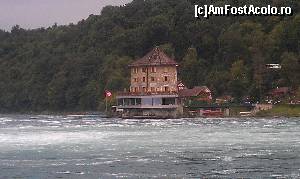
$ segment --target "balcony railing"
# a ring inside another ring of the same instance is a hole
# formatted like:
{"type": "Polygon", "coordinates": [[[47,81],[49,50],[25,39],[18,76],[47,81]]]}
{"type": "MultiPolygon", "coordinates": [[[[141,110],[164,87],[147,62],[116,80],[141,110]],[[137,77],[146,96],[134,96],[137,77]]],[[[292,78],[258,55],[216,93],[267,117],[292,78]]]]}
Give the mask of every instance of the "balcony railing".
{"type": "Polygon", "coordinates": [[[172,105],[126,105],[122,106],[122,105],[117,106],[117,108],[122,109],[172,109],[177,108],[180,106],[176,104],[172,105]]]}
{"type": "Polygon", "coordinates": [[[117,96],[142,96],[157,95],[178,95],[178,92],[174,91],[170,92],[172,91],[168,92],[119,92],[118,91],[117,96]]]}

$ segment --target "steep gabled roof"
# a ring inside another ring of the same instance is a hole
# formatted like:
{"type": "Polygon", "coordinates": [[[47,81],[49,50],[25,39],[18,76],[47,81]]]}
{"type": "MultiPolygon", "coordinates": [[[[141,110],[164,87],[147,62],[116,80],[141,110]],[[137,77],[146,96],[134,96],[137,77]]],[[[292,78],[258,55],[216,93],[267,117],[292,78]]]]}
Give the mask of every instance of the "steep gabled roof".
{"type": "Polygon", "coordinates": [[[203,86],[197,86],[192,89],[187,89],[179,90],[179,96],[182,97],[196,97],[200,95],[202,93],[211,93],[211,91],[207,88],[209,87],[203,86]]]}
{"type": "Polygon", "coordinates": [[[178,63],[169,57],[161,50],[157,47],[155,48],[143,57],[137,60],[128,66],[131,66],[129,67],[144,66],[152,66],[169,65],[178,65],[178,63]]]}

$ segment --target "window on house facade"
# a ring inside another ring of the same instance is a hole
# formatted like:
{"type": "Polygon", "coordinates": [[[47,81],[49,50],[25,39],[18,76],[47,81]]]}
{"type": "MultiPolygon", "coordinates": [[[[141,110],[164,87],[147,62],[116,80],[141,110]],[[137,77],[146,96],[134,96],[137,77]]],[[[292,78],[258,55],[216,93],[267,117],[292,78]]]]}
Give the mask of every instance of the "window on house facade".
{"type": "Polygon", "coordinates": [[[134,92],[138,92],[138,87],[135,87],[134,90],[134,92]]]}
{"type": "Polygon", "coordinates": [[[136,68],[133,68],[133,73],[136,73],[134,74],[138,73],[138,68],[134,67],[136,68]]]}
{"type": "Polygon", "coordinates": [[[151,87],[151,92],[155,92],[155,87],[151,87]]]}
{"type": "Polygon", "coordinates": [[[165,83],[167,80],[168,82],[168,77],[166,75],[164,78],[165,83]]]}
{"type": "Polygon", "coordinates": [[[162,105],[175,105],[176,103],[176,102],[175,98],[163,98],[162,101],[162,105]]]}
{"type": "Polygon", "coordinates": [[[138,82],[138,78],[134,78],[134,82],[138,82]]]}
{"type": "Polygon", "coordinates": [[[141,100],[142,99],[138,98],[136,100],[136,105],[141,105],[141,100]]]}
{"type": "Polygon", "coordinates": [[[146,92],[146,87],[143,87],[143,92],[146,92]]]}
{"type": "Polygon", "coordinates": [[[143,82],[146,82],[146,77],[143,77],[143,82]]]}
{"type": "Polygon", "coordinates": [[[151,73],[156,73],[156,67],[151,67],[151,73]]]}
{"type": "Polygon", "coordinates": [[[143,74],[144,73],[146,73],[146,68],[144,66],[142,69],[143,74]]]}
{"type": "Polygon", "coordinates": [[[151,81],[154,82],[155,81],[155,77],[151,77],[151,81]]]}
{"type": "Polygon", "coordinates": [[[169,92],[169,87],[164,87],[164,91],[167,92],[169,92]]]}

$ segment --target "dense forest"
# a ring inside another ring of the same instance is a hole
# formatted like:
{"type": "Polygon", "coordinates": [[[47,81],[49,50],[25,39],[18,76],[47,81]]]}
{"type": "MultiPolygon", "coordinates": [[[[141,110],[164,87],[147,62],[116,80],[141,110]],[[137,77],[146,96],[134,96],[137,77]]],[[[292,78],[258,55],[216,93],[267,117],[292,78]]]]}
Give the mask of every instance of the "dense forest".
{"type": "Polygon", "coordinates": [[[92,15],[76,24],[71,24],[63,26],[53,25],[52,27],[29,30],[23,29],[17,25],[12,28],[11,32],[0,31],[0,111],[59,111],[94,110],[103,108],[103,93],[105,89],[115,92],[129,87],[129,72],[127,65],[134,60],[142,56],[154,47],[159,46],[180,63],[180,78],[187,86],[206,85],[212,90],[214,97],[228,94],[234,96],[237,103],[248,95],[254,101],[262,100],[270,89],[282,86],[287,86],[298,89],[300,81],[300,23],[300,0],[271,0],[267,1],[251,0],[205,0],[201,1],[183,0],[135,0],[125,6],[118,7],[108,6],[102,9],[100,15],[92,15]],[[194,3],[201,5],[212,3],[218,5],[230,4],[234,6],[249,4],[260,6],[270,4],[274,6],[291,6],[294,11],[293,16],[247,16],[211,17],[207,19],[202,18],[198,19],[194,18],[194,3]],[[282,65],[281,71],[268,71],[264,65],[268,63],[278,63],[282,65]]]}

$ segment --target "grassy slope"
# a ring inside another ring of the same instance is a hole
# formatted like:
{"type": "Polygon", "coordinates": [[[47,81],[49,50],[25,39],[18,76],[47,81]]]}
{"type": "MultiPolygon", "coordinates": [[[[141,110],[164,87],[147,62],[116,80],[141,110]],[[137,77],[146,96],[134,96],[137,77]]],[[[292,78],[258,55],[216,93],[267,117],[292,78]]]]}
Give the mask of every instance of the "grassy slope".
{"type": "Polygon", "coordinates": [[[273,109],[266,111],[262,111],[258,113],[257,112],[257,116],[277,116],[294,117],[300,117],[300,105],[276,105],[278,106],[274,106],[273,109]]]}

